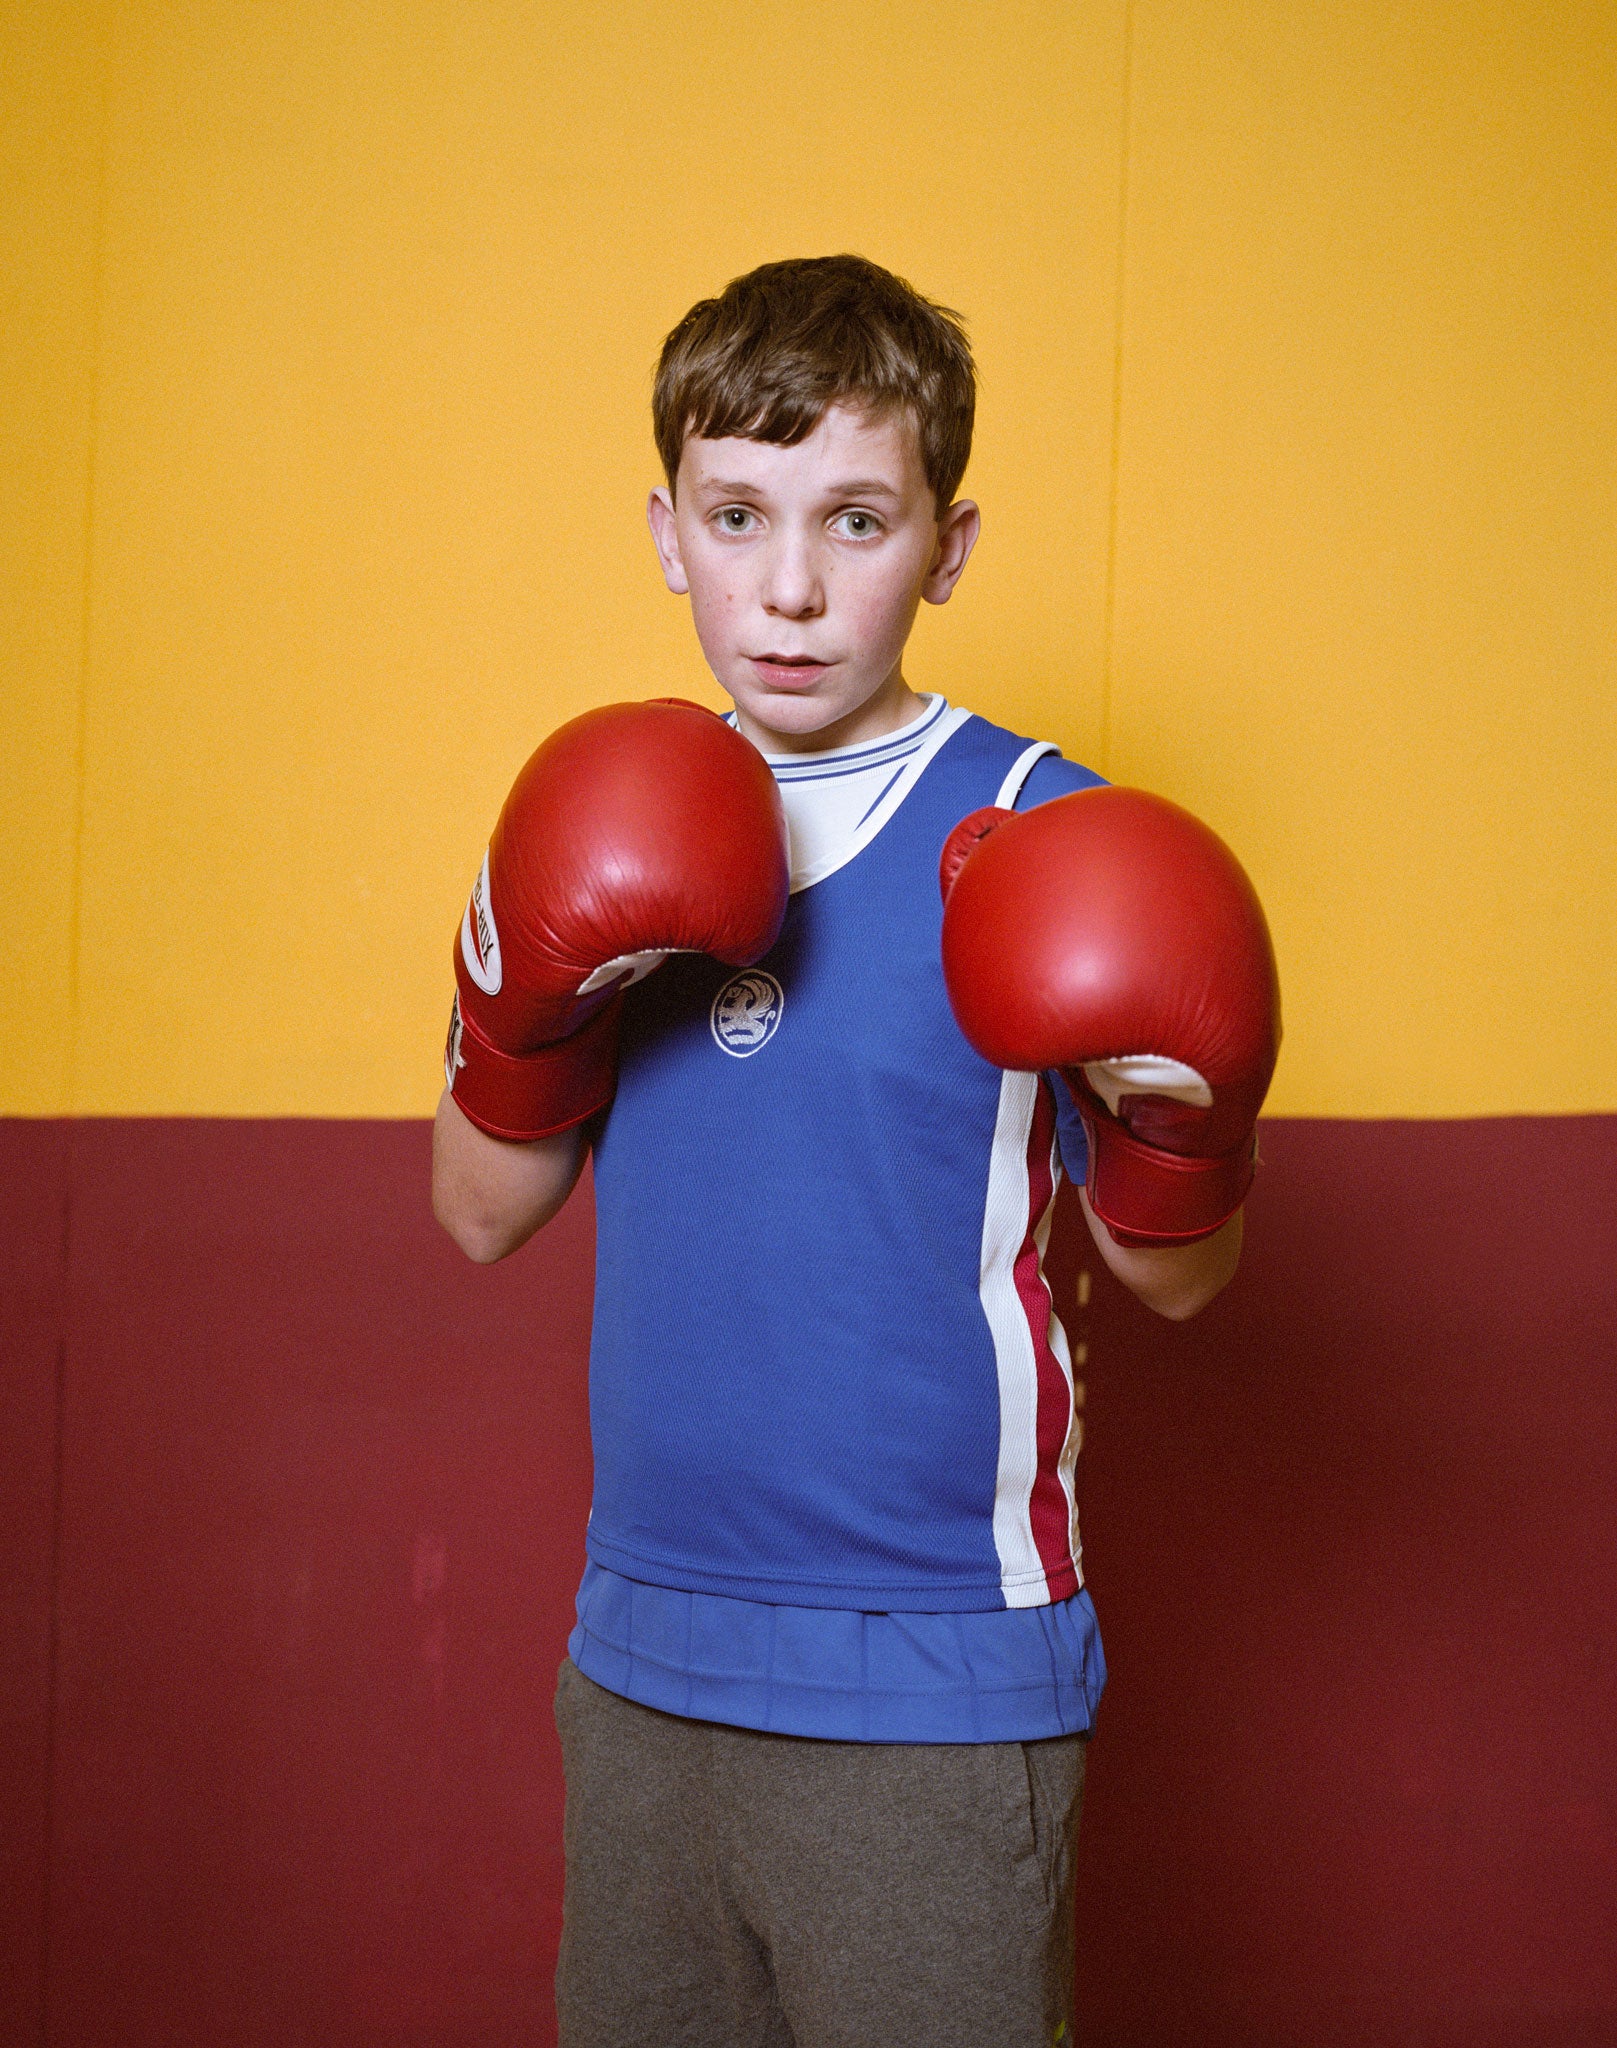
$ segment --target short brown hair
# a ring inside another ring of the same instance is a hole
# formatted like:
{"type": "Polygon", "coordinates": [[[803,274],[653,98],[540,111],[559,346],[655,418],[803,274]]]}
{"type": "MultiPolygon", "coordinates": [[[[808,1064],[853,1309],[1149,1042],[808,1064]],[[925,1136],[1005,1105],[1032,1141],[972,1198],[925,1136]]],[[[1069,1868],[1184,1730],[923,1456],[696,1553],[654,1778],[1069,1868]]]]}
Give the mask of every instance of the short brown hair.
{"type": "Polygon", "coordinates": [[[730,282],[718,297],[697,302],[668,336],[662,347],[654,383],[653,414],[657,449],[672,489],[686,436],[738,437],[785,445],[806,439],[833,402],[848,401],[878,417],[907,409],[917,422],[922,464],[940,514],[954,498],[970,456],[976,376],[961,316],[924,298],[909,283],[861,256],[845,254],[768,263],[730,282]]]}

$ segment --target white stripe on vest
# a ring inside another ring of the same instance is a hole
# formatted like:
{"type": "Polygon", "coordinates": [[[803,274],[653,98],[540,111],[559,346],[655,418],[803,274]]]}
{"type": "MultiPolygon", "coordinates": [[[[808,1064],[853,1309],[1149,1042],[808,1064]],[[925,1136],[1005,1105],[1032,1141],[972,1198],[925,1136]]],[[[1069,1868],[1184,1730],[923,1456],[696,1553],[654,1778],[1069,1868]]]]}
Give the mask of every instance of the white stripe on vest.
{"type": "MultiPolygon", "coordinates": [[[[1065,1333],[1053,1310],[1042,1270],[1061,1173],[1053,1117],[1039,1118],[1040,1076],[1007,1072],[1002,1080],[985,1207],[979,1290],[995,1347],[1000,1399],[999,1453],[993,1524],[1007,1606],[1034,1606],[1063,1596],[1081,1582],[1076,1549],[1074,1470],[1078,1444],[1070,1355],[1065,1333]],[[1041,1405],[1049,1428],[1055,1422],[1064,1432],[1055,1474],[1064,1508],[1057,1531],[1048,1497],[1035,1517],[1041,1405]],[[1024,1287],[1017,1286],[1018,1262],[1022,1262],[1024,1287]]],[[[997,807],[1012,808],[1035,762],[1058,749],[1051,743],[1032,743],[1017,757],[995,797],[997,807]]]]}

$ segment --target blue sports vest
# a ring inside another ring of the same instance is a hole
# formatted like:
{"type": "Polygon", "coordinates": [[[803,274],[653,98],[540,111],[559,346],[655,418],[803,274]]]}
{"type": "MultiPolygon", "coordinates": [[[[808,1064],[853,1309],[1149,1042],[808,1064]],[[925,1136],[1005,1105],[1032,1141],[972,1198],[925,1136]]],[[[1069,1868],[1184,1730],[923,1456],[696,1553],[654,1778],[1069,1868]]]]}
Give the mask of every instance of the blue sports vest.
{"type": "Polygon", "coordinates": [[[1073,1411],[1070,1363],[1040,1267],[1058,1175],[1054,1099],[1046,1079],[997,1071],[965,1044],[946,1002],[939,953],[938,851],[960,816],[1001,799],[1029,743],[971,716],[943,744],[879,834],[844,866],[791,897],[780,940],[765,959],[740,973],[703,956],[676,956],[626,997],[619,1090],[596,1141],[597,1285],[590,1374],[596,1487],[587,1548],[596,1565],[640,1583],[797,1606],[929,1613],[1034,1606],[1068,1598],[1081,1582],[1072,1495],[1073,1411]]]}

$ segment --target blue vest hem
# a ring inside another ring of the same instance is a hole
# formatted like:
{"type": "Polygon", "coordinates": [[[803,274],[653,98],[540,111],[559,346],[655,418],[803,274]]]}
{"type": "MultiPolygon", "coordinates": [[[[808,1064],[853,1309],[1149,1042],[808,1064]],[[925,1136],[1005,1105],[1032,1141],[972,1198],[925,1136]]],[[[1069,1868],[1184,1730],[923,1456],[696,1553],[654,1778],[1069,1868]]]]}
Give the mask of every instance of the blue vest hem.
{"type": "Polygon", "coordinates": [[[576,1666],[594,1682],[624,1698],[676,1717],[822,1740],[917,1744],[1034,1741],[1091,1732],[1104,1680],[1104,1664],[1090,1614],[1091,1650],[1083,1655],[1082,1667],[1042,1680],[997,1683],[976,1678],[941,1689],[935,1684],[853,1686],[803,1673],[689,1670],[645,1650],[604,1639],[581,1620],[570,1635],[568,1650],[576,1666]]]}
{"type": "MultiPolygon", "coordinates": [[[[672,1590],[714,1594],[730,1598],[795,1606],[871,1612],[981,1612],[1006,1608],[1005,1582],[1000,1578],[941,1584],[931,1581],[904,1584],[845,1580],[814,1581],[756,1572],[727,1574],[651,1557],[610,1540],[592,1523],[587,1536],[586,1553],[592,1562],[623,1577],[672,1590]]],[[[1014,1591],[1024,1586],[1040,1588],[1040,1598],[1029,1605],[1050,1605],[1082,1589],[1081,1574],[1071,1567],[1071,1581],[1052,1594],[1045,1573],[1025,1575],[1010,1582],[1014,1591]]]]}

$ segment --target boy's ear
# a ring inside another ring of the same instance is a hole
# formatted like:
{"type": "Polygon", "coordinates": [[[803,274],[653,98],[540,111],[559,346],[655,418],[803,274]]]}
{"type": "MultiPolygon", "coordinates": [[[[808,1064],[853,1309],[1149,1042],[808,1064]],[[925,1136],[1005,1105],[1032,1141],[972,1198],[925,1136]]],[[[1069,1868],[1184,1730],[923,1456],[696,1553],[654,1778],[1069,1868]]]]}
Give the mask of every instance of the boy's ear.
{"type": "Polygon", "coordinates": [[[650,492],[647,504],[647,518],[667,586],[676,595],[689,594],[689,583],[680,552],[675,511],[671,491],[665,486],[657,486],[650,492]]]}
{"type": "Polygon", "coordinates": [[[981,519],[978,504],[969,500],[959,500],[949,507],[940,519],[934,553],[921,588],[922,599],[935,605],[946,603],[964,569],[980,532],[981,519]]]}

